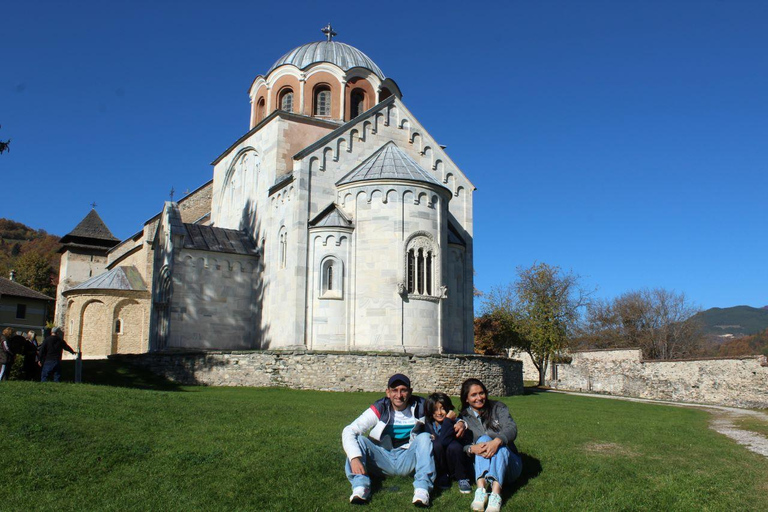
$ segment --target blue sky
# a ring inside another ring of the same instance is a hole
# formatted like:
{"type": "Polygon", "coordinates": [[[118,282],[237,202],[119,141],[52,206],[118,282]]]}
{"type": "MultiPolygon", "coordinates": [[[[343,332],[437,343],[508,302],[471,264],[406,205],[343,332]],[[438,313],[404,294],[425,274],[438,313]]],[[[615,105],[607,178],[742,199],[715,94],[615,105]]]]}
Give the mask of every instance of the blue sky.
{"type": "Polygon", "coordinates": [[[402,88],[404,102],[477,186],[475,194],[475,285],[482,290],[513,280],[516,267],[544,261],[576,272],[605,299],[641,287],[662,287],[684,292],[699,306],[768,305],[768,205],[768,1],[652,1],[372,2],[352,6],[349,2],[280,3],[276,2],[40,2],[5,2],[0,19],[0,139],[12,139],[11,151],[0,156],[3,197],[0,214],[62,236],[86,215],[92,202],[117,237],[128,237],[160,209],[171,188],[192,190],[212,177],[210,162],[248,129],[248,88],[253,78],[294,46],[323,38],[319,29],[331,20],[340,40],[364,51],[402,88]]]}

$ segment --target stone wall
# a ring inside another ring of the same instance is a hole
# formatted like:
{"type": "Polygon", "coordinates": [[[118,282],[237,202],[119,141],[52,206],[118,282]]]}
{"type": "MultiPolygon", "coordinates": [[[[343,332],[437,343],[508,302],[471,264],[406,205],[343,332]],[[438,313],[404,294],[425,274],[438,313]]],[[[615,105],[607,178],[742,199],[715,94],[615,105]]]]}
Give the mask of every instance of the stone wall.
{"type": "Polygon", "coordinates": [[[645,398],[755,408],[768,408],[768,363],[765,356],[753,356],[727,359],[723,358],[694,360],[643,361],[639,349],[626,350],[608,350],[577,352],[572,353],[572,364],[557,364],[554,371],[555,377],[547,382],[550,387],[557,389],[591,392],[645,398]]]}
{"type": "Polygon", "coordinates": [[[457,397],[462,382],[469,377],[480,378],[493,396],[505,396],[523,393],[522,362],[505,358],[470,355],[437,355],[419,356],[407,354],[391,355],[360,353],[340,353],[300,351],[259,351],[237,352],[212,351],[206,352],[189,351],[131,355],[117,355],[110,358],[148,368],[153,372],[183,384],[195,384],[224,386],[286,387],[296,389],[308,389],[330,391],[383,391],[389,376],[402,372],[410,377],[414,391],[424,394],[441,390],[457,397]]]}

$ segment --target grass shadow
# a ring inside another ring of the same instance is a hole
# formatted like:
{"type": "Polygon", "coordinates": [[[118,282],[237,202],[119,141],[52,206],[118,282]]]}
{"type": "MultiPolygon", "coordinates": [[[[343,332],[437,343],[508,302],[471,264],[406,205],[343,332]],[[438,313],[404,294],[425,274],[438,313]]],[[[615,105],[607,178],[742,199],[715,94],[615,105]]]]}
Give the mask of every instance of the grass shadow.
{"type": "Polygon", "coordinates": [[[546,393],[548,390],[548,388],[544,388],[537,386],[525,386],[523,395],[537,395],[542,393],[546,393]]]}
{"type": "MultiPolygon", "coordinates": [[[[83,360],[82,365],[82,382],[87,384],[148,390],[163,391],[183,391],[182,386],[175,382],[157,375],[146,369],[122,362],[110,360],[83,360]]],[[[73,382],[75,373],[75,360],[62,361],[62,381],[73,382]]]]}
{"type": "Polygon", "coordinates": [[[502,490],[502,497],[504,501],[506,501],[531,480],[539,476],[543,470],[540,460],[527,454],[520,452],[519,454],[522,461],[522,472],[516,481],[511,485],[505,486],[502,490]]]}

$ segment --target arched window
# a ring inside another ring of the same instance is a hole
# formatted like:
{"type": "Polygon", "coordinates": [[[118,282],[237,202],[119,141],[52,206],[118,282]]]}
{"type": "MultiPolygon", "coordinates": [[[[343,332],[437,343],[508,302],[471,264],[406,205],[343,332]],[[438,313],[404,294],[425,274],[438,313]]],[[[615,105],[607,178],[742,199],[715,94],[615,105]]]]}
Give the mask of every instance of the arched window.
{"type": "Polygon", "coordinates": [[[388,89],[384,87],[382,87],[379,92],[379,101],[382,101],[392,95],[391,91],[388,89]]]}
{"type": "Polygon", "coordinates": [[[115,334],[122,334],[122,323],[121,319],[116,319],[115,322],[115,331],[114,329],[115,334]]]}
{"type": "Polygon", "coordinates": [[[258,100],[257,105],[257,119],[256,121],[257,123],[261,121],[265,118],[266,109],[266,105],[265,100],[263,97],[258,100]]]}
{"type": "Polygon", "coordinates": [[[427,235],[421,235],[412,238],[408,243],[407,247],[406,262],[406,287],[408,295],[419,296],[435,296],[435,253],[432,240],[427,235]]]}
{"type": "Polygon", "coordinates": [[[365,111],[365,92],[360,89],[356,89],[352,91],[350,98],[350,119],[357,117],[365,111]]]}
{"type": "Polygon", "coordinates": [[[280,93],[279,97],[279,101],[280,109],[286,112],[293,112],[293,93],[292,89],[288,88],[284,88],[280,93]]]}
{"type": "Polygon", "coordinates": [[[278,256],[279,268],[282,269],[286,267],[287,253],[287,233],[285,227],[283,226],[280,231],[279,238],[279,254],[278,256]]]}
{"type": "Polygon", "coordinates": [[[343,299],[343,271],[342,262],[334,256],[329,256],[322,260],[320,268],[320,298],[325,299],[343,299]]]}
{"type": "Polygon", "coordinates": [[[330,87],[324,85],[316,87],[314,94],[314,116],[320,116],[327,117],[331,116],[331,92],[330,87]]]}

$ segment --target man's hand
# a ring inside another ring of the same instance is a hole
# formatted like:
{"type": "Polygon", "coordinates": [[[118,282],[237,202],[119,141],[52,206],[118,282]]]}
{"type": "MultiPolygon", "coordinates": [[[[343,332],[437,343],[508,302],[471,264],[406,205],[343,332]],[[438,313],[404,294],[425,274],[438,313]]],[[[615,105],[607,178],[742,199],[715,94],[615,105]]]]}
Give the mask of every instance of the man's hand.
{"type": "Polygon", "coordinates": [[[366,473],[365,467],[362,462],[360,457],[357,457],[350,460],[350,464],[351,470],[353,474],[361,475],[365,475],[366,473]]]}
{"type": "Polygon", "coordinates": [[[459,439],[463,436],[466,429],[466,425],[464,421],[460,420],[455,423],[454,428],[455,436],[458,440],[459,439]]]}

